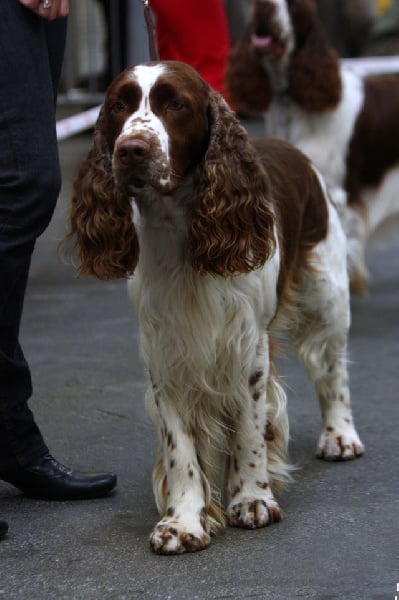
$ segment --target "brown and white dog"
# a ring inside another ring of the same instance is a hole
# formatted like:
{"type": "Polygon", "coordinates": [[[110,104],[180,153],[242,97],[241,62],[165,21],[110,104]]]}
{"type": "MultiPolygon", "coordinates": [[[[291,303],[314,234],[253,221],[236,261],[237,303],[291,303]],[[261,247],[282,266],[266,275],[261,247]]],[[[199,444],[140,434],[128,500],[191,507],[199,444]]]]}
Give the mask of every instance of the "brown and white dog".
{"type": "Polygon", "coordinates": [[[323,174],[332,197],[339,207],[348,239],[348,264],[353,292],[363,294],[367,286],[367,273],[364,254],[366,240],[386,219],[399,214],[399,76],[371,76],[363,78],[341,64],[335,51],[329,43],[318,18],[314,0],[252,0],[252,11],[247,30],[230,54],[226,74],[226,85],[230,99],[236,107],[247,113],[266,112],[266,133],[290,141],[305,153],[323,174]]]}
{"type": "Polygon", "coordinates": [[[94,144],[76,179],[71,214],[71,236],[76,236],[81,274],[93,274],[102,279],[131,276],[129,290],[139,318],[142,354],[149,373],[148,403],[159,435],[159,451],[153,473],[153,487],[161,519],[152,531],[150,542],[155,552],[169,554],[198,550],[210,544],[210,535],[227,522],[234,527],[258,528],[281,519],[281,511],[273,492],[291,477],[287,460],[288,426],[285,394],[273,369],[272,336],[285,326],[316,388],[322,411],[322,428],[316,454],[327,460],[350,460],[364,452],[352,420],[346,361],[346,346],[350,318],[345,238],[338,215],[317,172],[301,153],[282,141],[262,140],[255,147],[221,96],[212,90],[191,67],[177,62],[143,64],[125,70],[110,86],[96,126],[94,144]]]}

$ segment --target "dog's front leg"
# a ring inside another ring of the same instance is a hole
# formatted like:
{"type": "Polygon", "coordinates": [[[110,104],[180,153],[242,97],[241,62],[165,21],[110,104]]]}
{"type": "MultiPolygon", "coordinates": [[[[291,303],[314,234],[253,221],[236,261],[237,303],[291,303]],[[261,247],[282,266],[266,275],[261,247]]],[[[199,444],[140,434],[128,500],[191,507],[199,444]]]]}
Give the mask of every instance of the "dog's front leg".
{"type": "Polygon", "coordinates": [[[210,544],[209,524],[207,516],[207,509],[210,503],[210,493],[209,484],[200,468],[196,453],[194,432],[188,431],[172,402],[160,396],[155,396],[155,406],[161,443],[159,459],[154,469],[153,484],[158,507],[163,517],[154,528],[150,537],[150,543],[153,550],[161,554],[177,554],[196,551],[206,547],[210,544]]]}
{"type": "Polygon", "coordinates": [[[269,410],[267,394],[267,382],[269,375],[269,352],[267,336],[258,346],[257,358],[247,385],[248,391],[247,396],[243,398],[231,441],[227,491],[228,501],[227,513],[229,525],[248,528],[262,527],[281,520],[282,512],[272,493],[268,472],[268,450],[267,446],[268,432],[268,414],[269,410]]]}

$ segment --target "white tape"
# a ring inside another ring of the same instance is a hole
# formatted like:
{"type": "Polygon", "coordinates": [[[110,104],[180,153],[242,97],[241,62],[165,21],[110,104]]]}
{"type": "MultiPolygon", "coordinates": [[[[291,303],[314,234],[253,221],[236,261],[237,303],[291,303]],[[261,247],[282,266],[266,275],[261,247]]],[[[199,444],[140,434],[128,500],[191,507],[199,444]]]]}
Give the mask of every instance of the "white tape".
{"type": "Polygon", "coordinates": [[[98,106],[83,112],[61,120],[57,122],[57,139],[60,141],[93,127],[97,119],[101,106],[98,106]]]}
{"type": "Polygon", "coordinates": [[[399,74],[399,56],[382,56],[380,57],[368,57],[352,59],[342,59],[342,64],[350,68],[361,76],[369,75],[392,74],[399,74]]]}

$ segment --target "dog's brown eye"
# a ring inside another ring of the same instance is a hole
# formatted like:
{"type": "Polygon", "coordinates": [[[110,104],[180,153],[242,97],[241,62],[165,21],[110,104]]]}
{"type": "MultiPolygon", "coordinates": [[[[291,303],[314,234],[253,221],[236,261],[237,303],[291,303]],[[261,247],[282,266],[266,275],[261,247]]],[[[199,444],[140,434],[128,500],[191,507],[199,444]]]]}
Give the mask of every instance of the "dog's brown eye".
{"type": "Polygon", "coordinates": [[[124,113],[126,108],[124,103],[120,101],[116,101],[111,104],[111,111],[115,112],[116,113],[124,113]]]}
{"type": "Polygon", "coordinates": [[[176,99],[172,99],[167,102],[166,107],[168,110],[172,110],[176,111],[182,109],[184,105],[179,99],[175,98],[176,99]]]}

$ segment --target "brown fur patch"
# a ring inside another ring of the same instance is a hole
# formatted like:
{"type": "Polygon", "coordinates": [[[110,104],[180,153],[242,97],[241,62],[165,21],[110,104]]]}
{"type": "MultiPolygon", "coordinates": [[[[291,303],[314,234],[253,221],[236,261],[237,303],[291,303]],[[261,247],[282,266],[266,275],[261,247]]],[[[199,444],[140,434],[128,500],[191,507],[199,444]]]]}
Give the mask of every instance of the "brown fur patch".
{"type": "Polygon", "coordinates": [[[371,76],[364,79],[364,87],[365,97],[363,107],[357,118],[348,151],[347,162],[347,174],[345,184],[348,194],[348,203],[354,207],[359,206],[361,190],[367,187],[373,187],[378,185],[389,168],[399,164],[399,76],[371,76]]]}
{"type": "Polygon", "coordinates": [[[268,482],[264,481],[265,482],[257,481],[256,484],[259,488],[263,489],[267,489],[269,486],[268,482]]]}
{"type": "Polygon", "coordinates": [[[249,380],[249,385],[252,387],[256,385],[262,377],[263,375],[263,371],[259,370],[254,373],[251,376],[249,380]]]}
{"type": "Polygon", "coordinates": [[[266,425],[265,431],[264,438],[266,441],[271,442],[275,439],[275,436],[272,424],[268,421],[266,425]]]}
{"type": "Polygon", "coordinates": [[[232,499],[236,497],[240,492],[242,488],[240,487],[242,486],[237,486],[231,491],[230,495],[232,499]]]}
{"type": "Polygon", "coordinates": [[[254,138],[252,141],[261,158],[273,192],[273,201],[277,219],[282,257],[278,286],[278,291],[280,298],[280,303],[287,301],[291,303],[288,297],[296,280],[296,274],[301,272],[301,268],[309,268],[308,260],[308,253],[312,248],[326,237],[328,229],[328,211],[325,197],[319,181],[308,160],[304,155],[285,142],[269,138],[254,138]]]}

